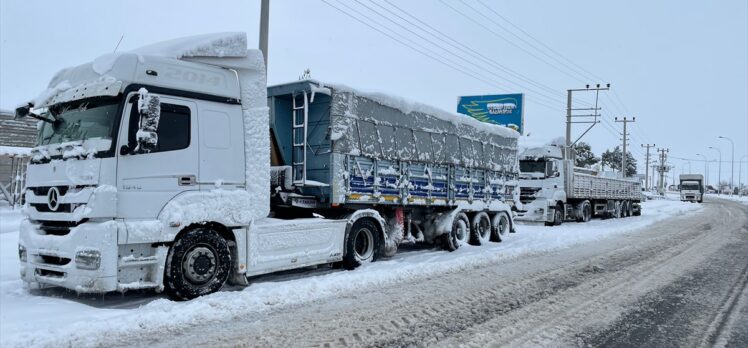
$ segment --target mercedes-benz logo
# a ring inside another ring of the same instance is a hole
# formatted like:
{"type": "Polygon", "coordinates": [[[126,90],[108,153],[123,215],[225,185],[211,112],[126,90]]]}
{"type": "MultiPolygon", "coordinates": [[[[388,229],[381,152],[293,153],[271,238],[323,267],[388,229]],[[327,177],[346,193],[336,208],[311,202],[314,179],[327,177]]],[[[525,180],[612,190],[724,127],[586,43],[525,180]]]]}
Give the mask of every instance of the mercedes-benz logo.
{"type": "Polygon", "coordinates": [[[59,194],[60,196],[59,190],[55,187],[51,187],[49,190],[47,195],[48,199],[48,204],[47,202],[48,208],[52,211],[56,211],[59,207],[59,194]]]}

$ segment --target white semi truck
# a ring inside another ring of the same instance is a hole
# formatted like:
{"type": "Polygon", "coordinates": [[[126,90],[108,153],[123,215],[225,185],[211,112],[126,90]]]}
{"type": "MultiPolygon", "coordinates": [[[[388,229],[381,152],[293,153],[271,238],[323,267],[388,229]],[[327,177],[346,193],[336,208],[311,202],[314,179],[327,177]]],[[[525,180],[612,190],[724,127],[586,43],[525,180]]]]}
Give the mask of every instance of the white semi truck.
{"type": "Polygon", "coordinates": [[[547,225],[560,225],[563,221],[570,220],[581,222],[589,221],[593,216],[618,218],[641,214],[641,183],[634,180],[604,177],[592,170],[574,166],[572,161],[563,158],[563,147],[548,145],[529,149],[520,154],[520,203],[516,220],[531,222],[543,222],[547,225]]]}
{"type": "Polygon", "coordinates": [[[704,176],[700,174],[683,174],[679,176],[680,186],[679,184],[680,192],[680,197],[681,201],[686,201],[702,203],[703,202],[704,188],[704,176]]]}
{"type": "Polygon", "coordinates": [[[365,94],[344,86],[325,86],[315,81],[301,81],[267,88],[262,53],[247,49],[244,33],[224,33],[171,41],[128,52],[107,55],[85,64],[60,71],[38,98],[16,110],[16,116],[40,119],[39,143],[28,168],[25,213],[28,217],[22,222],[19,243],[22,280],[31,283],[59,286],[83,293],[155,289],[177,299],[189,299],[219,290],[226,282],[247,285],[251,276],[319,264],[340,263],[349,269],[394,253],[400,244],[418,242],[439,243],[451,251],[466,243],[478,244],[501,241],[513,228],[511,209],[518,194],[517,133],[512,130],[380,94],[365,94]]]}

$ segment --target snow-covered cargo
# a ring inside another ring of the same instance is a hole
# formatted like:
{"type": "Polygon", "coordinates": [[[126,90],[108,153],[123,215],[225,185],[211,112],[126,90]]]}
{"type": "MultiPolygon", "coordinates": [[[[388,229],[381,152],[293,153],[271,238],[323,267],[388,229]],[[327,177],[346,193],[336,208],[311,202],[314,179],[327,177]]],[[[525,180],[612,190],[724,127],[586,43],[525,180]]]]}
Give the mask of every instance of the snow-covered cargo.
{"type": "Polygon", "coordinates": [[[517,178],[516,152],[517,132],[381,94],[364,94],[343,86],[324,86],[310,80],[279,86],[267,88],[262,52],[247,49],[245,33],[222,33],[175,40],[129,52],[110,54],[58,73],[39,97],[16,110],[16,116],[40,119],[39,144],[31,151],[27,179],[25,215],[19,238],[20,271],[25,282],[59,286],[88,294],[151,288],[182,300],[217,291],[227,282],[247,286],[250,276],[320,264],[341,263],[349,270],[395,252],[399,244],[417,242],[441,243],[450,251],[467,242],[475,244],[501,240],[513,228],[511,211],[517,178]]]}
{"type": "Polygon", "coordinates": [[[543,222],[549,225],[557,225],[566,220],[575,220],[581,222],[589,221],[593,216],[610,217],[624,217],[641,214],[640,202],[642,198],[641,183],[633,179],[608,177],[589,169],[575,167],[572,160],[564,159],[562,148],[556,144],[525,149],[519,156],[520,170],[520,206],[517,219],[521,221],[536,222],[543,222]]]}
{"type": "MultiPolygon", "coordinates": [[[[442,206],[451,207],[464,203],[499,201],[512,205],[518,176],[517,155],[517,132],[504,127],[477,122],[473,119],[382,94],[363,93],[346,86],[336,85],[327,86],[315,81],[300,81],[268,88],[272,136],[277,153],[275,165],[291,166],[294,186],[301,195],[314,197],[319,207],[357,203],[364,204],[442,206]]],[[[285,197],[278,203],[292,205],[300,197],[285,197]]]]}

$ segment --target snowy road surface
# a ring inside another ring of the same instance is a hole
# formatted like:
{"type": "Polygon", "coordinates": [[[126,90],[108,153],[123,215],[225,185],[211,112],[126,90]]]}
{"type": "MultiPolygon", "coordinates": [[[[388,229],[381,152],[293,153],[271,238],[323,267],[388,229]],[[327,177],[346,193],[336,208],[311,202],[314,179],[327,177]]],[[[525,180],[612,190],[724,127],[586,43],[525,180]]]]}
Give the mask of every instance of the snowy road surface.
{"type": "Polygon", "coordinates": [[[225,291],[181,304],[144,294],[81,296],[54,289],[27,289],[19,282],[15,249],[16,234],[8,224],[0,224],[0,254],[0,346],[14,346],[236,346],[458,346],[599,346],[620,345],[643,346],[748,346],[748,205],[711,199],[702,205],[662,200],[645,202],[643,216],[617,220],[593,221],[587,224],[567,223],[559,227],[523,226],[504,243],[480,247],[467,247],[451,253],[430,249],[407,250],[390,259],[350,272],[324,268],[279,274],[254,279],[253,285],[240,291],[225,291]]]}

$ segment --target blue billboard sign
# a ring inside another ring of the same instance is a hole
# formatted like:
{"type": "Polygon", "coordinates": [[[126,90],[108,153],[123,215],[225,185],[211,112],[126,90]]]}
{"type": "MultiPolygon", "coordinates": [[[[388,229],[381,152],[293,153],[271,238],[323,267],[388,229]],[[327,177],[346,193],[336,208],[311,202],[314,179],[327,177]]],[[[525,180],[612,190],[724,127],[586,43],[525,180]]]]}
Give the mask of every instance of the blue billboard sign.
{"type": "Polygon", "coordinates": [[[457,111],[459,113],[467,115],[483,122],[497,124],[511,128],[522,134],[524,123],[523,110],[524,94],[518,94],[489,95],[473,96],[465,96],[459,97],[457,111]]]}

